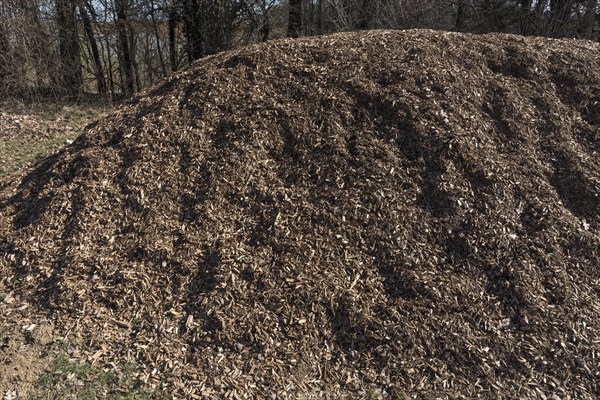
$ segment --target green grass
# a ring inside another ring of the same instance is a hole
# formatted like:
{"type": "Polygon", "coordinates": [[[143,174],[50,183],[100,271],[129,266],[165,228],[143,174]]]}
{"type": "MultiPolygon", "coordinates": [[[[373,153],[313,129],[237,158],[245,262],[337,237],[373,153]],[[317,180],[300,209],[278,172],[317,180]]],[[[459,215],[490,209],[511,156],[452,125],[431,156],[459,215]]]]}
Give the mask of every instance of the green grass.
{"type": "Polygon", "coordinates": [[[0,179],[15,172],[29,163],[34,161],[39,158],[54,152],[64,144],[66,139],[73,139],[69,136],[59,136],[32,143],[24,143],[18,139],[13,139],[4,141],[0,141],[0,179]]]}
{"type": "Polygon", "coordinates": [[[17,115],[22,115],[26,117],[22,131],[18,132],[10,131],[8,135],[2,135],[2,129],[0,125],[0,180],[40,158],[52,153],[65,144],[66,139],[74,140],[84,126],[106,113],[109,109],[101,105],[93,106],[81,106],[77,105],[69,106],[60,105],[52,106],[48,105],[35,107],[29,111],[25,106],[0,103],[0,110],[17,115]]]}
{"type": "Polygon", "coordinates": [[[74,399],[87,400],[106,399],[127,400],[158,399],[161,397],[144,388],[142,384],[132,377],[133,367],[123,366],[119,372],[105,371],[94,368],[88,363],[82,363],[71,360],[64,354],[58,354],[54,358],[49,367],[48,371],[41,376],[35,384],[35,388],[29,396],[30,400],[52,399],[59,400],[74,399]]]}

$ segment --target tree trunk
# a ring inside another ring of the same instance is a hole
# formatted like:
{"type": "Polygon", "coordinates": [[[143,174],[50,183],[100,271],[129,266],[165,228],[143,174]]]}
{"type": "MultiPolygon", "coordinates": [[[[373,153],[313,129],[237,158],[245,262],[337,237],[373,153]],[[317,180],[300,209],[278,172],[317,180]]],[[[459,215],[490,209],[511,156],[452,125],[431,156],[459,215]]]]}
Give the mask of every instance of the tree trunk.
{"type": "Polygon", "coordinates": [[[568,32],[565,31],[565,26],[570,17],[573,7],[574,0],[550,0],[550,25],[548,34],[552,36],[559,37],[563,37],[568,35],[568,32]]]}
{"type": "Polygon", "coordinates": [[[586,9],[585,13],[582,18],[578,27],[578,34],[580,38],[588,39],[592,39],[593,29],[596,17],[597,0],[587,0],[586,5],[586,9]]]}
{"type": "Polygon", "coordinates": [[[169,12],[168,23],[169,47],[169,56],[171,71],[175,72],[178,68],[177,45],[177,39],[176,35],[177,27],[178,20],[179,20],[177,11],[178,3],[174,1],[169,12]]]}
{"type": "Polygon", "coordinates": [[[45,87],[54,88],[61,85],[60,68],[58,67],[59,61],[57,55],[52,51],[51,40],[40,19],[38,7],[33,0],[19,0],[18,5],[25,13],[27,21],[26,20],[24,30],[27,30],[27,44],[22,50],[27,52],[32,56],[31,64],[35,73],[36,86],[34,90],[38,90],[45,87]]]}
{"type": "Polygon", "coordinates": [[[288,21],[287,36],[290,37],[296,38],[302,35],[303,28],[302,23],[302,0],[289,0],[288,21]]]}
{"type": "Polygon", "coordinates": [[[371,22],[371,12],[372,0],[362,0],[362,5],[361,3],[360,11],[361,15],[359,16],[360,20],[358,27],[359,30],[365,30],[370,28],[371,22]]]}
{"type": "Polygon", "coordinates": [[[243,5],[242,2],[231,0],[214,1],[212,0],[183,0],[184,22],[184,27],[186,34],[188,49],[188,55],[190,61],[231,48],[231,44],[234,36],[234,23],[240,10],[243,5]]]}
{"type": "Polygon", "coordinates": [[[270,20],[269,11],[266,6],[266,0],[261,1],[262,24],[260,28],[261,40],[265,43],[268,39],[270,34],[271,26],[270,20]]]}
{"type": "Polygon", "coordinates": [[[3,91],[5,87],[5,81],[9,73],[9,69],[10,61],[8,58],[10,53],[10,49],[8,40],[2,26],[0,24],[0,93],[4,94],[3,91]]]}
{"type": "Polygon", "coordinates": [[[152,0],[150,2],[150,14],[152,23],[153,31],[155,37],[159,62],[161,66],[162,76],[167,76],[167,71],[164,60],[163,55],[158,27],[154,13],[155,12],[154,1],[152,0]]]}
{"type": "Polygon", "coordinates": [[[323,14],[323,0],[322,0],[318,2],[317,20],[316,25],[318,34],[322,34],[324,33],[323,14]]]}
{"type": "Polygon", "coordinates": [[[524,35],[528,35],[533,34],[531,23],[531,0],[521,0],[520,5],[520,13],[519,30],[520,34],[524,35]]]}
{"type": "Polygon", "coordinates": [[[465,26],[466,18],[466,0],[460,0],[458,1],[457,10],[455,24],[455,29],[459,31],[463,30],[465,26]]]}
{"type": "Polygon", "coordinates": [[[127,0],[115,0],[115,4],[117,20],[118,39],[120,55],[120,60],[123,79],[123,93],[128,96],[135,92],[135,86],[133,65],[127,31],[127,0]]]}
{"type": "Polygon", "coordinates": [[[56,14],[58,31],[59,49],[62,73],[61,89],[70,95],[74,95],[80,92],[82,85],[82,76],[77,22],[75,9],[77,4],[72,0],[56,0],[56,14]]]}
{"type": "Polygon", "coordinates": [[[94,33],[90,17],[87,12],[84,5],[80,3],[79,6],[79,12],[90,47],[94,65],[94,72],[97,84],[97,89],[99,94],[106,94],[107,89],[103,71],[102,63],[98,46],[94,33]]]}
{"type": "Polygon", "coordinates": [[[133,69],[134,82],[135,82],[134,92],[138,91],[142,87],[140,79],[139,65],[137,61],[137,55],[135,49],[137,49],[137,42],[138,36],[135,35],[133,31],[130,27],[129,22],[126,24],[126,28],[128,36],[129,50],[131,62],[133,69]]]}
{"type": "Polygon", "coordinates": [[[112,58],[110,39],[108,35],[106,35],[105,38],[106,54],[107,58],[106,58],[108,69],[107,77],[108,79],[108,86],[110,94],[110,99],[112,104],[115,88],[115,79],[113,71],[114,69],[112,58]]]}
{"type": "Polygon", "coordinates": [[[197,0],[183,0],[184,14],[183,12],[184,27],[186,36],[188,52],[188,57],[190,62],[205,56],[202,29],[202,18],[201,14],[203,10],[200,10],[200,5],[197,0]]]}

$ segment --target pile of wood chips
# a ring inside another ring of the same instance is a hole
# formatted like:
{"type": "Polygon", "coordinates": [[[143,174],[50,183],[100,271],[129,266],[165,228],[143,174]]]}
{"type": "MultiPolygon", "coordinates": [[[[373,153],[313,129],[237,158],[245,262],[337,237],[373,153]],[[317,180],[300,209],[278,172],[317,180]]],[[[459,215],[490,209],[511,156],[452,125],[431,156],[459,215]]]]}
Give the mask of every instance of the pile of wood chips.
{"type": "Polygon", "coordinates": [[[274,398],[446,397],[591,399],[600,397],[600,44],[585,41],[530,38],[495,34],[480,36],[418,30],[362,32],[271,42],[207,58],[159,83],[91,126],[74,144],[0,183],[0,291],[27,308],[0,316],[0,321],[23,312],[51,322],[58,336],[80,344],[82,357],[99,366],[137,365],[137,376],[146,383],[177,398],[235,399],[274,398]]]}

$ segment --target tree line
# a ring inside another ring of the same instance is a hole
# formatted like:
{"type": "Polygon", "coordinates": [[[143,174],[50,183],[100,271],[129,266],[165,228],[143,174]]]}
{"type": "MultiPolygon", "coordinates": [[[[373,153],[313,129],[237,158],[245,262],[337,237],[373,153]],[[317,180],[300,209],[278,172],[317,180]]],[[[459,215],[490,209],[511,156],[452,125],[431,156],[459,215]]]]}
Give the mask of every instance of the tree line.
{"type": "Polygon", "coordinates": [[[386,28],[394,29],[427,28],[479,33],[502,32],[553,37],[572,37],[600,41],[600,0],[184,0],[0,0],[0,97],[34,97],[39,96],[76,97],[89,92],[109,99],[130,95],[198,59],[214,53],[249,44],[279,38],[318,35],[334,32],[386,28]]]}

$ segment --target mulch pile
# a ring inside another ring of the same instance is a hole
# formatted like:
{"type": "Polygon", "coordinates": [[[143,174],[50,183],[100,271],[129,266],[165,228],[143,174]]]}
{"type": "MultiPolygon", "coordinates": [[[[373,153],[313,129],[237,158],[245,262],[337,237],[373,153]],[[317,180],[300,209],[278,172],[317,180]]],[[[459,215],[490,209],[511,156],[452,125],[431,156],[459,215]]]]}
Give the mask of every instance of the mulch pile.
{"type": "Polygon", "coordinates": [[[600,45],[591,42],[496,35],[475,36],[431,31],[373,31],[273,42],[209,57],[159,83],[92,126],[72,145],[0,185],[0,289],[11,290],[30,304],[29,312],[47,316],[67,336],[79,338],[85,356],[98,365],[136,362],[140,379],[183,398],[343,398],[408,396],[545,398],[600,398],[600,45]]]}

